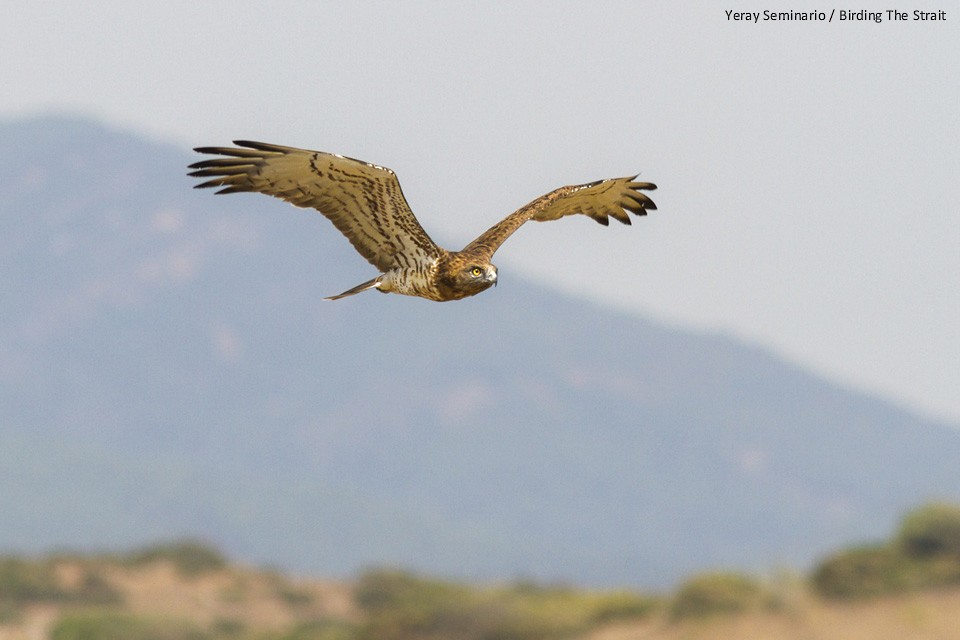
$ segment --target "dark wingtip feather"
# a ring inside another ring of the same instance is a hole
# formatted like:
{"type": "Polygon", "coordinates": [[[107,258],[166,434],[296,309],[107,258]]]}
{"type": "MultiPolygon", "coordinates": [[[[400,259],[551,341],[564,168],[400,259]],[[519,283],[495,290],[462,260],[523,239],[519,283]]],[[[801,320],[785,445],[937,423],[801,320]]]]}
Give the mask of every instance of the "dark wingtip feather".
{"type": "MultiPolygon", "coordinates": [[[[213,166],[205,165],[187,174],[196,177],[203,177],[220,176],[225,178],[229,176],[234,176],[249,173],[251,165],[239,164],[228,166],[213,166]]],[[[190,168],[194,168],[192,165],[190,168]]]]}
{"type": "MultiPolygon", "coordinates": [[[[204,147],[195,147],[194,151],[205,154],[226,156],[228,157],[258,159],[262,157],[262,153],[257,150],[249,148],[227,147],[220,147],[206,146],[204,147]]],[[[260,143],[250,143],[249,146],[260,143]]]]}
{"type": "Polygon", "coordinates": [[[282,153],[289,149],[288,148],[278,145],[248,140],[234,140],[233,143],[238,146],[265,152],[282,153]]]}
{"type": "Polygon", "coordinates": [[[207,188],[218,187],[223,186],[220,180],[211,180],[193,186],[198,189],[207,188]]]}
{"type": "Polygon", "coordinates": [[[249,162],[242,158],[213,158],[192,163],[187,167],[194,169],[219,168],[234,168],[243,166],[250,167],[255,166],[254,162],[249,162]]]}
{"type": "Polygon", "coordinates": [[[623,208],[627,211],[635,215],[640,216],[644,216],[648,214],[645,207],[638,205],[623,205],[623,208]]]}
{"type": "MultiPolygon", "coordinates": [[[[225,194],[246,192],[250,191],[250,189],[234,186],[230,186],[219,190],[215,192],[216,195],[225,194]]],[[[221,186],[219,185],[210,185],[213,186],[221,186]]]]}

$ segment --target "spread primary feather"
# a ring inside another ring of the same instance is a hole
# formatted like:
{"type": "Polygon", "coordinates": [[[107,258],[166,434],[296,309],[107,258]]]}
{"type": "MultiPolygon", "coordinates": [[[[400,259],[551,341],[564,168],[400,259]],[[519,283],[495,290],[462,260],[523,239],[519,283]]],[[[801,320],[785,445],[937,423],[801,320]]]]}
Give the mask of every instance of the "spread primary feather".
{"type": "Polygon", "coordinates": [[[406,201],[395,173],[389,169],[336,154],[250,141],[235,141],[236,147],[199,147],[194,150],[219,157],[191,164],[191,176],[207,179],[196,188],[219,187],[218,193],[258,192],[277,197],[300,207],[314,208],[327,217],[365,259],[382,272],[376,277],[329,299],[337,299],[372,289],[442,301],[461,299],[481,292],[496,283],[498,269],[489,261],[501,244],[525,222],[555,220],[568,215],[583,214],[606,226],[610,216],[627,225],[631,223],[627,212],[642,216],[657,207],[643,191],[657,189],[655,184],[635,181],[636,176],[602,180],[581,185],[562,187],[540,197],[500,221],[458,252],[450,252],[435,244],[421,226],[406,201]]]}

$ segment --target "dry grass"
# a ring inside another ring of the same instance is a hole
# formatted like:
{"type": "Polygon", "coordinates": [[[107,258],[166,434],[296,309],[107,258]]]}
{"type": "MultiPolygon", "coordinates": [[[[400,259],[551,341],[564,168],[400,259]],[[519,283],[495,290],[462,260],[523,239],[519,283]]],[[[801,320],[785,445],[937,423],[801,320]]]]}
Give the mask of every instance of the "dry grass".
{"type": "MultiPolygon", "coordinates": [[[[130,614],[188,620],[205,629],[227,620],[252,631],[283,631],[302,621],[328,618],[349,621],[358,616],[349,585],[319,580],[296,580],[278,574],[234,567],[185,576],[169,561],[160,561],[137,566],[107,563],[97,563],[96,573],[121,595],[122,610],[130,614]]],[[[71,604],[44,604],[27,606],[17,618],[0,625],[0,640],[46,640],[52,627],[62,612],[71,609],[71,604]]],[[[57,563],[55,569],[60,585],[66,589],[77,588],[91,567],[87,560],[64,560],[57,563]]]]}
{"type": "MultiPolygon", "coordinates": [[[[249,638],[262,633],[281,632],[307,620],[330,619],[355,622],[361,619],[350,585],[318,580],[299,580],[268,572],[231,567],[189,575],[177,570],[172,563],[165,561],[133,566],[108,562],[95,564],[83,559],[59,561],[55,568],[59,585],[67,589],[81,586],[91,570],[120,595],[120,602],[101,606],[143,616],[187,620],[201,628],[213,628],[226,621],[242,626],[249,638]]],[[[635,621],[612,623],[597,628],[578,640],[741,640],[960,640],[960,588],[911,594],[859,602],[826,602],[810,595],[800,582],[781,587],[776,608],[761,605],[741,614],[719,614],[701,619],[672,620],[666,607],[635,621]]],[[[0,623],[0,640],[45,640],[61,615],[75,605],[49,602],[25,606],[18,616],[0,623]]]]}
{"type": "Polygon", "coordinates": [[[123,593],[126,609],[133,614],[174,615],[206,625],[225,619],[242,621],[252,628],[273,629],[285,628],[306,617],[351,617],[354,613],[349,587],[318,581],[295,581],[274,575],[238,569],[230,569],[184,577],[170,563],[162,562],[135,568],[111,567],[105,574],[106,580],[123,593]]]}
{"type": "Polygon", "coordinates": [[[758,611],[730,616],[717,616],[703,620],[670,622],[661,616],[642,622],[607,626],[586,636],[584,640],[740,640],[960,640],[960,588],[947,591],[913,594],[856,603],[826,603],[807,597],[787,609],[779,611],[758,611]]]}

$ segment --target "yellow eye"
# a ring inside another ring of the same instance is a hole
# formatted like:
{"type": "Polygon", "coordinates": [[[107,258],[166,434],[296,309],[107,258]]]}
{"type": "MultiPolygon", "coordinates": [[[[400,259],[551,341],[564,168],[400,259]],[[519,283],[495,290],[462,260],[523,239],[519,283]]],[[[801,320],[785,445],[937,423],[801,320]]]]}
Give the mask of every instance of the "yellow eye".
{"type": "Polygon", "coordinates": [[[483,272],[481,268],[477,267],[473,267],[471,271],[471,274],[476,277],[480,276],[483,272]]]}

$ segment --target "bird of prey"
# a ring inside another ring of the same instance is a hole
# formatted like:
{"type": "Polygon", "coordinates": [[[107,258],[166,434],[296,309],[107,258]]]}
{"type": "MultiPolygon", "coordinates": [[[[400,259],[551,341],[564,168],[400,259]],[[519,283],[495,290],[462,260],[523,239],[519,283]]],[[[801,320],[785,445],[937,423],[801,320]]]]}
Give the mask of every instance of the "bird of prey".
{"type": "Polygon", "coordinates": [[[627,212],[641,216],[657,207],[643,191],[657,189],[654,184],[634,181],[637,176],[602,180],[580,185],[561,187],[540,197],[512,213],[457,252],[448,251],[435,244],[421,226],[406,201],[395,173],[387,168],[335,154],[251,141],[234,141],[235,147],[197,147],[196,152],[221,156],[190,164],[190,176],[208,179],[195,188],[220,187],[218,193],[257,192],[278,197],[299,207],[314,208],[327,217],[365,259],[382,272],[377,276],[327,300],[335,300],[371,289],[441,301],[457,300],[480,293],[497,282],[497,268],[490,262],[494,253],[510,235],[528,220],[548,221],[580,213],[608,226],[610,216],[624,224],[632,224],[627,212]]]}

